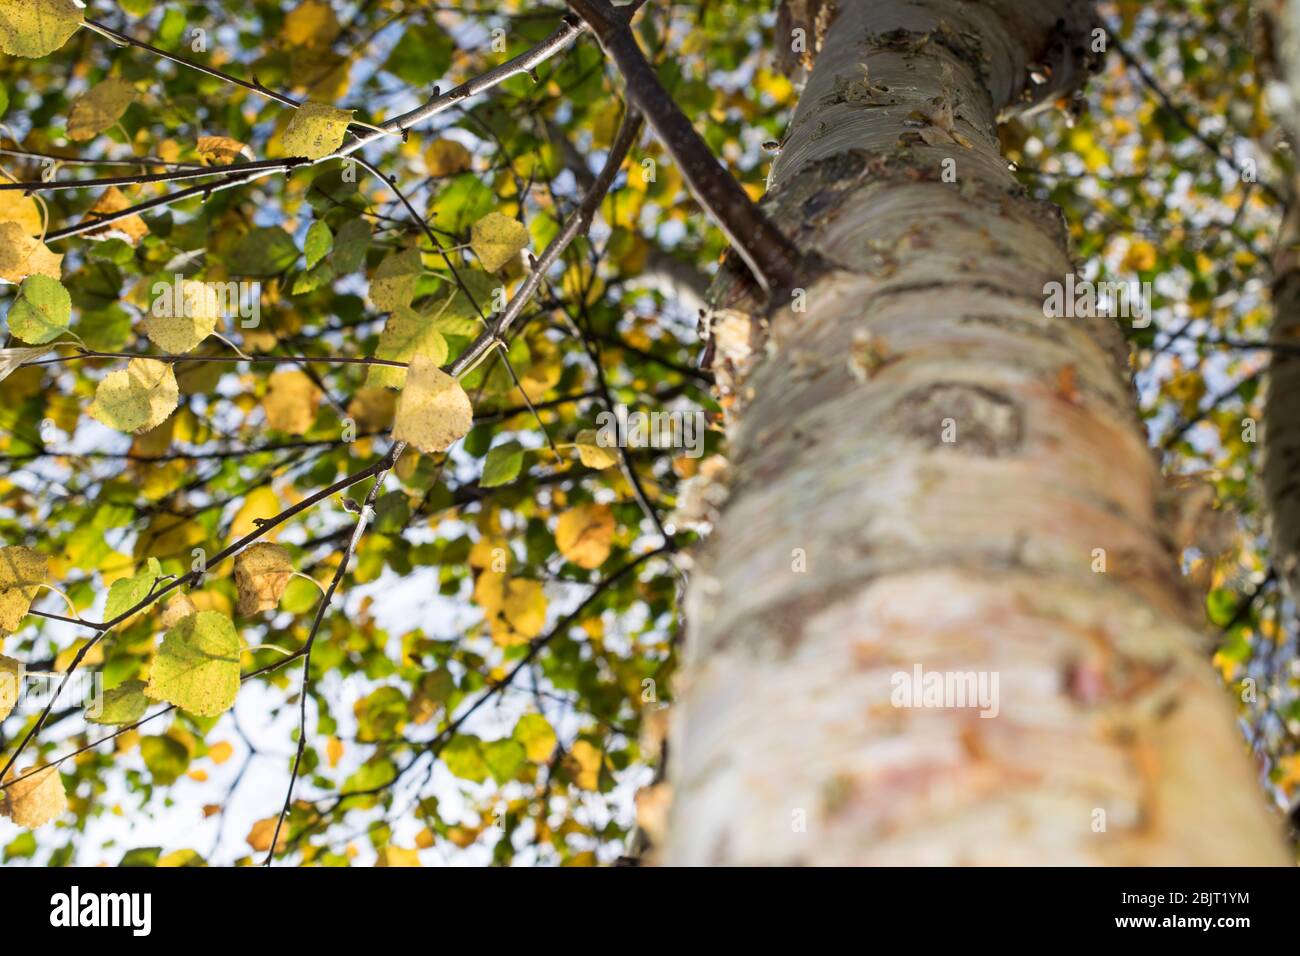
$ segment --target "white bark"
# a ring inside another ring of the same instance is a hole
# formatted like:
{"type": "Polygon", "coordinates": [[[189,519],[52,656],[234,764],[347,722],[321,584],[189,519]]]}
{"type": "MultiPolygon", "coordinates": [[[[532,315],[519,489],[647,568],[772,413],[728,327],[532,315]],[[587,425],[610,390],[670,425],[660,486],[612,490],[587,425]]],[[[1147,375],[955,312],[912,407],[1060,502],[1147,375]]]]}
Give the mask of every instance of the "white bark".
{"type": "Polygon", "coordinates": [[[998,154],[996,116],[1071,88],[1086,63],[1088,5],[1070,0],[859,0],[839,5],[774,169],[768,211],[798,242],[834,266],[806,288],[806,312],[784,307],[763,318],[734,298],[712,316],[719,380],[728,395],[733,486],[698,561],[688,598],[689,635],[671,752],[674,804],[665,861],[680,864],[1177,864],[1286,863],[1279,824],[1266,809],[1156,518],[1160,481],[1134,410],[1120,331],[1106,320],[1045,317],[1043,287],[1072,271],[1059,214],[1026,198],[998,154]],[[998,681],[997,715],[984,719],[976,708],[903,708],[891,704],[894,674],[973,672],[998,681]],[[1052,69],[1036,97],[1029,74],[1038,60],[1052,69]],[[945,159],[955,161],[956,182],[944,182],[945,159]],[[1106,571],[1094,572],[1096,549],[1105,549],[1106,571]]]}
{"type": "MultiPolygon", "coordinates": [[[[1260,439],[1264,453],[1261,468],[1269,526],[1270,551],[1273,564],[1293,601],[1300,597],[1300,355],[1277,352],[1271,357],[1260,439]]],[[[1270,78],[1269,99],[1276,117],[1291,131],[1293,139],[1300,134],[1300,4],[1291,0],[1267,0],[1258,11],[1268,26],[1269,48],[1259,52],[1270,78]]],[[[1300,209],[1297,205],[1297,182],[1290,183],[1290,205],[1278,234],[1274,259],[1273,306],[1275,311],[1269,341],[1287,347],[1300,346],[1300,257],[1296,247],[1300,240],[1300,209]]]]}

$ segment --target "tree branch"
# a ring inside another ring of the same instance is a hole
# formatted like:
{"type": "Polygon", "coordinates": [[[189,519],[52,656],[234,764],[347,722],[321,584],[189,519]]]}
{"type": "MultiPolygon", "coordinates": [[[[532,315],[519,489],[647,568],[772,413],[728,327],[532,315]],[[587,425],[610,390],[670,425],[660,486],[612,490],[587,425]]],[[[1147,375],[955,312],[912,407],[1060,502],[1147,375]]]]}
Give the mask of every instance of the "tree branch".
{"type": "MultiPolygon", "coordinates": [[[[233,174],[218,182],[184,189],[145,201],[94,220],[65,227],[46,234],[46,243],[88,232],[101,226],[154,208],[165,207],[190,198],[201,197],[296,167],[315,166],[333,159],[348,157],[386,135],[402,134],[415,125],[517,75],[528,72],[566,47],[587,28],[575,18],[566,16],[559,27],[533,48],[466,82],[443,94],[436,93],[423,105],[368,130],[334,153],[314,161],[292,158],[261,168],[233,174]]],[[[169,59],[177,59],[164,51],[157,51],[169,59]]],[[[139,46],[139,42],[127,41],[139,46]]]]}
{"type": "Polygon", "coordinates": [[[122,46],[133,46],[151,53],[159,57],[232,84],[296,109],[301,105],[298,101],[269,89],[255,79],[250,82],[169,52],[114,30],[102,23],[87,18],[84,22],[85,26],[122,46]]]}
{"type": "Polygon", "coordinates": [[[638,45],[623,13],[605,0],[567,0],[570,7],[583,18],[624,77],[627,99],[644,114],[677,164],[694,195],[749,268],[760,285],[770,295],[795,287],[802,258],[789,239],[766,218],[736,181],[710,152],[709,148],[666,91],[638,45]]]}
{"type": "Polygon", "coordinates": [[[578,209],[569,218],[560,232],[548,245],[534,265],[525,281],[494,325],[476,339],[456,360],[445,368],[448,373],[458,377],[473,366],[492,348],[502,343],[504,335],[541,285],[547,271],[576,237],[590,228],[591,221],[613,182],[641,128],[642,118],[638,110],[629,106],[607,155],[603,168],[584,197],[578,209]]]}

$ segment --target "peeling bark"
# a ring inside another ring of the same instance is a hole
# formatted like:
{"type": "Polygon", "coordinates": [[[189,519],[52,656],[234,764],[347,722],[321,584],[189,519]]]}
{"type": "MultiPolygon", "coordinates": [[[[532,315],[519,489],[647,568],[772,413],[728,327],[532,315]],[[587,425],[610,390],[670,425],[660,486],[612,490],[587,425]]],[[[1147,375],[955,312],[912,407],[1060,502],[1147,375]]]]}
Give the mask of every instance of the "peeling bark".
{"type": "Polygon", "coordinates": [[[1265,808],[1156,514],[1161,483],[1136,413],[1122,332],[1108,319],[1046,317],[1043,287],[1073,271],[1060,213],[1026,197],[998,152],[997,117],[1066,95],[1090,69],[1091,7],[1075,0],[840,0],[772,174],[765,210],[803,252],[829,265],[789,302],[765,312],[739,282],[723,288],[709,322],[729,425],[730,492],[699,556],[686,603],[689,631],[672,744],[674,803],[664,861],[677,864],[1284,864],[1280,825],[1265,808]],[[996,717],[970,707],[895,707],[896,676],[916,669],[997,677],[996,717]]]}

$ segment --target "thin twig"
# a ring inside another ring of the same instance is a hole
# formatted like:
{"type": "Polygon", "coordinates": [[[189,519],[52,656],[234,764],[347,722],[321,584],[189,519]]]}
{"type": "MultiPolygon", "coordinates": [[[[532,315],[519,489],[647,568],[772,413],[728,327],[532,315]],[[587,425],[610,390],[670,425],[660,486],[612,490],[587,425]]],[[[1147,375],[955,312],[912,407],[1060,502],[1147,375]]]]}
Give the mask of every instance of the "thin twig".
{"type": "Polygon", "coordinates": [[[405,442],[394,445],[384,460],[386,466],[376,474],[374,484],[362,505],[355,527],[336,570],[317,607],[316,613],[303,648],[302,686],[300,692],[299,737],[289,783],[268,852],[263,865],[269,867],[275,855],[275,849],[285,819],[290,809],[294,790],[305,750],[307,709],[307,700],[310,695],[310,668],[312,648],[332,599],[347,571],[352,558],[374,513],[373,507],[387,475],[405,448],[405,442]]]}
{"type": "Polygon", "coordinates": [[[546,273],[572,241],[588,229],[597,209],[609,190],[627,154],[640,131],[642,118],[636,109],[630,107],[625,114],[600,174],[585,195],[579,208],[568,219],[558,235],[551,241],[533,266],[528,276],[495,323],[475,340],[456,360],[445,368],[448,373],[457,376],[475,365],[491,349],[500,345],[506,333],[541,285],[546,273]]]}

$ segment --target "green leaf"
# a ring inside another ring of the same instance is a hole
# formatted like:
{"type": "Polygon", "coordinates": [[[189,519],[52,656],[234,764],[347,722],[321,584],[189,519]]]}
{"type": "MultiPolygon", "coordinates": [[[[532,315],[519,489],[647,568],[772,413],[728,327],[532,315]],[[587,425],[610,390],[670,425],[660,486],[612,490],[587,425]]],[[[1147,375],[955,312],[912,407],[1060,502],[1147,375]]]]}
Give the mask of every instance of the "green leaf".
{"type": "Polygon", "coordinates": [[[529,235],[525,226],[514,218],[494,211],[475,222],[471,231],[471,246],[484,270],[490,273],[496,272],[512,260],[528,245],[529,235]]]}
{"type": "Polygon", "coordinates": [[[348,798],[344,805],[349,809],[373,807],[378,801],[381,795],[367,792],[386,786],[396,778],[397,770],[393,762],[384,756],[375,755],[345,780],[341,793],[356,792],[358,796],[348,798]]]}
{"type": "Polygon", "coordinates": [[[446,32],[434,24],[426,23],[405,28],[383,67],[410,85],[426,87],[443,76],[450,65],[454,47],[446,32]]]}
{"type": "Polygon", "coordinates": [[[304,248],[304,254],[307,268],[312,269],[330,252],[333,246],[333,235],[325,221],[317,220],[310,226],[305,239],[304,248]]]}
{"type": "Polygon", "coordinates": [[[198,716],[213,716],[223,713],[234,704],[240,685],[240,641],[232,620],[221,612],[201,611],[181,620],[166,635],[153,664],[147,694],[152,700],[164,700],[198,716]]]}
{"type": "Polygon", "coordinates": [[[358,741],[373,742],[393,737],[409,719],[406,695],[396,687],[386,686],[379,688],[356,704],[355,710],[358,722],[358,741]]]}
{"type": "Polygon", "coordinates": [[[370,287],[370,298],[379,311],[390,312],[410,304],[415,292],[416,285],[423,271],[419,249],[408,249],[398,252],[391,253],[381,261],[374,274],[370,287]]]}
{"type": "Polygon", "coordinates": [[[349,219],[340,229],[334,241],[330,259],[330,263],[336,275],[343,276],[359,270],[363,266],[371,235],[369,223],[363,219],[349,219]]]}
{"type": "Polygon", "coordinates": [[[440,705],[446,705],[456,688],[454,679],[449,670],[444,667],[440,667],[425,674],[421,680],[420,689],[429,700],[440,705]]]}
{"type": "Polygon", "coordinates": [[[504,784],[515,777],[527,762],[525,747],[519,741],[509,738],[505,738],[483,744],[482,748],[483,758],[494,780],[499,784],[504,784]]]}
{"type": "Polygon", "coordinates": [[[298,251],[292,237],[285,230],[274,227],[252,229],[240,239],[229,256],[228,265],[232,274],[257,277],[278,275],[287,269],[298,259],[298,251]]]}
{"type": "Polygon", "coordinates": [[[452,738],[442,750],[441,756],[449,771],[457,777],[479,783],[485,782],[490,772],[489,768],[484,759],[479,739],[470,735],[457,735],[452,738]]]}
{"type": "Polygon", "coordinates": [[[525,451],[517,441],[510,441],[503,444],[495,446],[489,450],[479,485],[483,488],[494,488],[514,481],[518,476],[522,468],[525,451]]]}
{"type": "Polygon", "coordinates": [[[497,198],[492,189],[482,182],[481,176],[474,173],[466,173],[456,177],[438,193],[431,211],[440,228],[459,233],[492,211],[497,203],[497,198]]]}
{"type": "Polygon", "coordinates": [[[291,295],[299,295],[309,293],[330,283],[334,277],[333,267],[327,262],[322,262],[307,271],[299,274],[295,277],[294,284],[291,291],[291,295]]]}
{"type": "MultiPolygon", "coordinates": [[[[439,367],[448,359],[448,345],[430,317],[419,314],[407,306],[399,306],[388,318],[375,351],[375,358],[408,363],[417,355],[423,355],[439,367]]],[[[369,368],[366,385],[376,387],[402,388],[406,380],[406,368],[376,365],[369,368]]]]}
{"type": "Polygon", "coordinates": [[[283,134],[282,142],[285,153],[289,156],[317,160],[334,153],[341,146],[354,111],[341,109],[323,103],[305,102],[294,112],[283,134]]]}
{"type": "MultiPolygon", "coordinates": [[[[125,853],[119,863],[119,867],[146,868],[156,866],[161,854],[161,847],[143,847],[131,849],[125,853]]],[[[152,740],[157,738],[146,738],[146,740],[152,740]]]]}
{"type": "Polygon", "coordinates": [[[146,682],[138,680],[130,680],[105,693],[99,715],[94,717],[88,713],[85,719],[89,722],[104,725],[122,725],[135,723],[143,716],[150,702],[145,695],[146,682]]]}
{"type": "Polygon", "coordinates": [[[18,295],[9,312],[8,321],[11,334],[30,345],[40,345],[52,341],[67,330],[71,315],[71,297],[59,280],[40,274],[34,274],[26,277],[22,282],[18,295]]]}
{"type": "Polygon", "coordinates": [[[149,594],[154,582],[162,573],[161,565],[156,558],[150,557],[143,569],[133,577],[116,580],[111,586],[105,605],[104,618],[107,622],[114,620],[126,611],[140,603],[149,594]]]}
{"type": "Polygon", "coordinates": [[[190,762],[190,751],[183,743],[169,735],[142,737],[140,744],[141,755],[155,782],[164,786],[175,782],[186,770],[190,762]]]}
{"type": "Polygon", "coordinates": [[[517,723],[512,733],[513,738],[523,745],[528,759],[536,763],[543,763],[550,759],[557,743],[557,736],[546,718],[540,714],[525,714],[517,723]]]}

